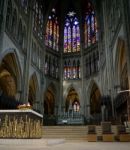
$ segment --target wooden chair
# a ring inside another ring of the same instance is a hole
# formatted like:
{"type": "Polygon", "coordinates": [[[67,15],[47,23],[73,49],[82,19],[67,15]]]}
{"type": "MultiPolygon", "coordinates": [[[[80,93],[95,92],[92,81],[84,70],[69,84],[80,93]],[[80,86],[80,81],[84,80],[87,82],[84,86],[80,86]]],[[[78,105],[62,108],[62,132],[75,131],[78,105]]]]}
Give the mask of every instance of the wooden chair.
{"type": "Polygon", "coordinates": [[[130,142],[130,133],[128,133],[127,134],[126,129],[124,125],[119,125],[117,126],[118,136],[117,136],[119,141],[122,142],[130,142]]]}
{"type": "Polygon", "coordinates": [[[102,140],[105,142],[113,142],[114,140],[114,135],[111,130],[111,122],[103,122],[101,123],[102,129],[102,140]]]}
{"type": "Polygon", "coordinates": [[[96,130],[96,126],[94,125],[88,125],[88,137],[87,135],[88,142],[96,142],[97,140],[96,130]]]}

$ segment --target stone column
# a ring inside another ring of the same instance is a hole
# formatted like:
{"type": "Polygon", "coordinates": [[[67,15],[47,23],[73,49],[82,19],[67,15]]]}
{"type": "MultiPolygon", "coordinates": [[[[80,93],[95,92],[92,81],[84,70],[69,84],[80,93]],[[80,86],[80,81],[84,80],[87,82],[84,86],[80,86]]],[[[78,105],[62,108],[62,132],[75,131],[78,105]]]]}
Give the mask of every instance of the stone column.
{"type": "Polygon", "coordinates": [[[23,93],[22,91],[22,95],[21,98],[22,96],[22,101],[26,103],[28,102],[29,85],[29,71],[31,64],[31,57],[32,47],[32,43],[33,27],[33,12],[34,14],[33,9],[33,2],[34,1],[30,0],[29,13],[29,20],[27,26],[28,30],[27,37],[27,55],[25,57],[24,63],[23,80],[24,78],[22,85],[23,90],[22,88],[23,93]]]}
{"type": "MultiPolygon", "coordinates": [[[[64,21],[64,19],[62,16],[60,22],[61,20],[61,27],[59,33],[59,50],[60,54],[59,65],[59,73],[60,85],[59,83],[60,88],[58,92],[59,92],[59,97],[58,101],[59,99],[57,106],[58,104],[58,114],[59,114],[64,111],[65,105],[65,103],[63,97],[63,82],[64,78],[63,74],[64,68],[63,56],[64,50],[64,23],[63,25],[64,21]]],[[[64,7],[63,5],[62,3],[62,7],[64,7]]],[[[63,12],[61,15],[63,16],[63,12]]]]}
{"type": "Polygon", "coordinates": [[[102,122],[105,121],[105,105],[102,105],[101,108],[102,118],[102,122]]]}
{"type": "MultiPolygon", "coordinates": [[[[81,112],[80,110],[81,114],[85,115],[85,107],[84,107],[86,103],[84,102],[86,101],[85,98],[85,92],[86,94],[85,87],[85,70],[84,66],[85,68],[84,58],[85,60],[84,55],[84,30],[80,30],[80,51],[81,55],[80,62],[81,78],[81,89],[80,93],[81,97],[80,101],[81,107],[80,106],[81,112]]],[[[84,18],[82,15],[83,14],[79,14],[82,16],[79,21],[80,21],[80,29],[84,29],[84,20],[83,22],[84,18]]]]}
{"type": "Polygon", "coordinates": [[[105,30],[104,28],[104,41],[105,45],[104,47],[105,51],[106,63],[106,73],[107,71],[106,78],[107,83],[106,87],[107,86],[106,90],[108,91],[112,91],[109,93],[111,97],[112,107],[112,117],[114,117],[114,113],[113,98],[113,94],[114,90],[113,83],[113,59],[112,55],[113,56],[111,44],[109,38],[109,24],[107,12],[108,9],[106,5],[106,2],[103,2],[103,17],[105,30]]]}
{"type": "Polygon", "coordinates": [[[6,21],[7,7],[7,3],[8,5],[7,0],[1,0],[0,3],[0,53],[3,49],[3,39],[6,26],[6,21]]]}

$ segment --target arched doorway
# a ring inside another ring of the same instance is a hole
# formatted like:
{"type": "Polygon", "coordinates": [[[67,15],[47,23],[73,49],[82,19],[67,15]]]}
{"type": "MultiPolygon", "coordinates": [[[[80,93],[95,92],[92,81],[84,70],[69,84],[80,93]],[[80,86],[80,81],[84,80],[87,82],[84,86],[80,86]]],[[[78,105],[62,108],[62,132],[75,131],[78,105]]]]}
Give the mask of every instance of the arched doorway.
{"type": "Polygon", "coordinates": [[[39,89],[38,87],[38,83],[37,78],[35,72],[31,77],[29,83],[29,88],[28,101],[32,107],[36,110],[38,109],[36,104],[38,103],[37,98],[37,93],[39,89]]]}
{"type": "Polygon", "coordinates": [[[68,112],[69,110],[73,110],[75,112],[79,112],[80,110],[80,103],[78,94],[74,88],[73,87],[69,90],[66,100],[65,111],[68,112]]]}
{"type": "Polygon", "coordinates": [[[100,91],[97,85],[94,83],[92,87],[92,88],[90,96],[90,113],[93,121],[98,122],[102,121],[101,120],[101,96],[100,91]]]}
{"type": "Polygon", "coordinates": [[[125,91],[129,89],[128,80],[127,66],[126,55],[125,42],[123,40],[119,40],[118,45],[118,49],[119,53],[118,58],[118,75],[119,79],[120,91],[117,92],[119,92],[117,95],[115,102],[115,106],[116,114],[118,117],[118,121],[121,121],[121,123],[123,118],[123,120],[127,120],[128,118],[128,104],[127,106],[129,99],[129,92],[125,92],[125,91]],[[121,91],[123,91],[124,91],[124,92],[120,92],[121,91]]]}
{"type": "Polygon", "coordinates": [[[55,96],[56,92],[55,88],[53,84],[50,84],[45,93],[44,98],[44,115],[52,115],[52,117],[55,113],[55,96]]]}
{"type": "Polygon", "coordinates": [[[1,96],[0,105],[0,109],[16,109],[17,106],[19,102],[17,101],[16,100],[16,96],[18,93],[19,85],[20,85],[19,83],[21,82],[20,78],[20,74],[19,69],[17,63],[18,65],[17,59],[16,61],[16,57],[14,53],[10,53],[6,55],[2,60],[0,66],[0,90],[1,96]],[[4,95],[4,99],[3,97],[4,95]]]}

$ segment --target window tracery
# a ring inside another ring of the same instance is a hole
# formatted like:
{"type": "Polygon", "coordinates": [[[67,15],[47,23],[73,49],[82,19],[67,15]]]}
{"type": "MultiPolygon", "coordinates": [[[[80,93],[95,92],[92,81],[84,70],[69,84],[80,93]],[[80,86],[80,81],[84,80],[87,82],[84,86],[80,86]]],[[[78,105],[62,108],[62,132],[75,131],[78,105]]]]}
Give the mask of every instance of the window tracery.
{"type": "Polygon", "coordinates": [[[75,14],[75,12],[69,12],[66,17],[65,21],[64,30],[64,53],[75,52],[79,52],[80,50],[80,33],[79,22],[75,14]]]}
{"type": "Polygon", "coordinates": [[[97,22],[94,9],[91,3],[89,1],[87,5],[87,10],[85,16],[84,32],[85,38],[85,48],[89,47],[90,46],[95,43],[96,43],[96,42],[98,39],[97,23],[97,22]]]}
{"type": "Polygon", "coordinates": [[[53,49],[54,50],[59,51],[59,27],[58,18],[56,14],[56,10],[53,8],[51,14],[49,15],[46,29],[45,44],[47,46],[53,49]]]}

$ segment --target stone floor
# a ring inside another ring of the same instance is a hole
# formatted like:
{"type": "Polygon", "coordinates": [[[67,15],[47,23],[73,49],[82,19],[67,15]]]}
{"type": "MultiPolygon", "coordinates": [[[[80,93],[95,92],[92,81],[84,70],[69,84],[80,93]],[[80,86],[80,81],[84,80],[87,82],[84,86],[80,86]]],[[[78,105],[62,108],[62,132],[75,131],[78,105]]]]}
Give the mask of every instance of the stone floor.
{"type": "Polygon", "coordinates": [[[73,142],[67,141],[63,139],[36,139],[38,140],[31,139],[33,140],[26,139],[22,140],[20,139],[0,139],[0,150],[130,150],[130,142],[96,142],[79,142],[81,141],[73,142]]]}

